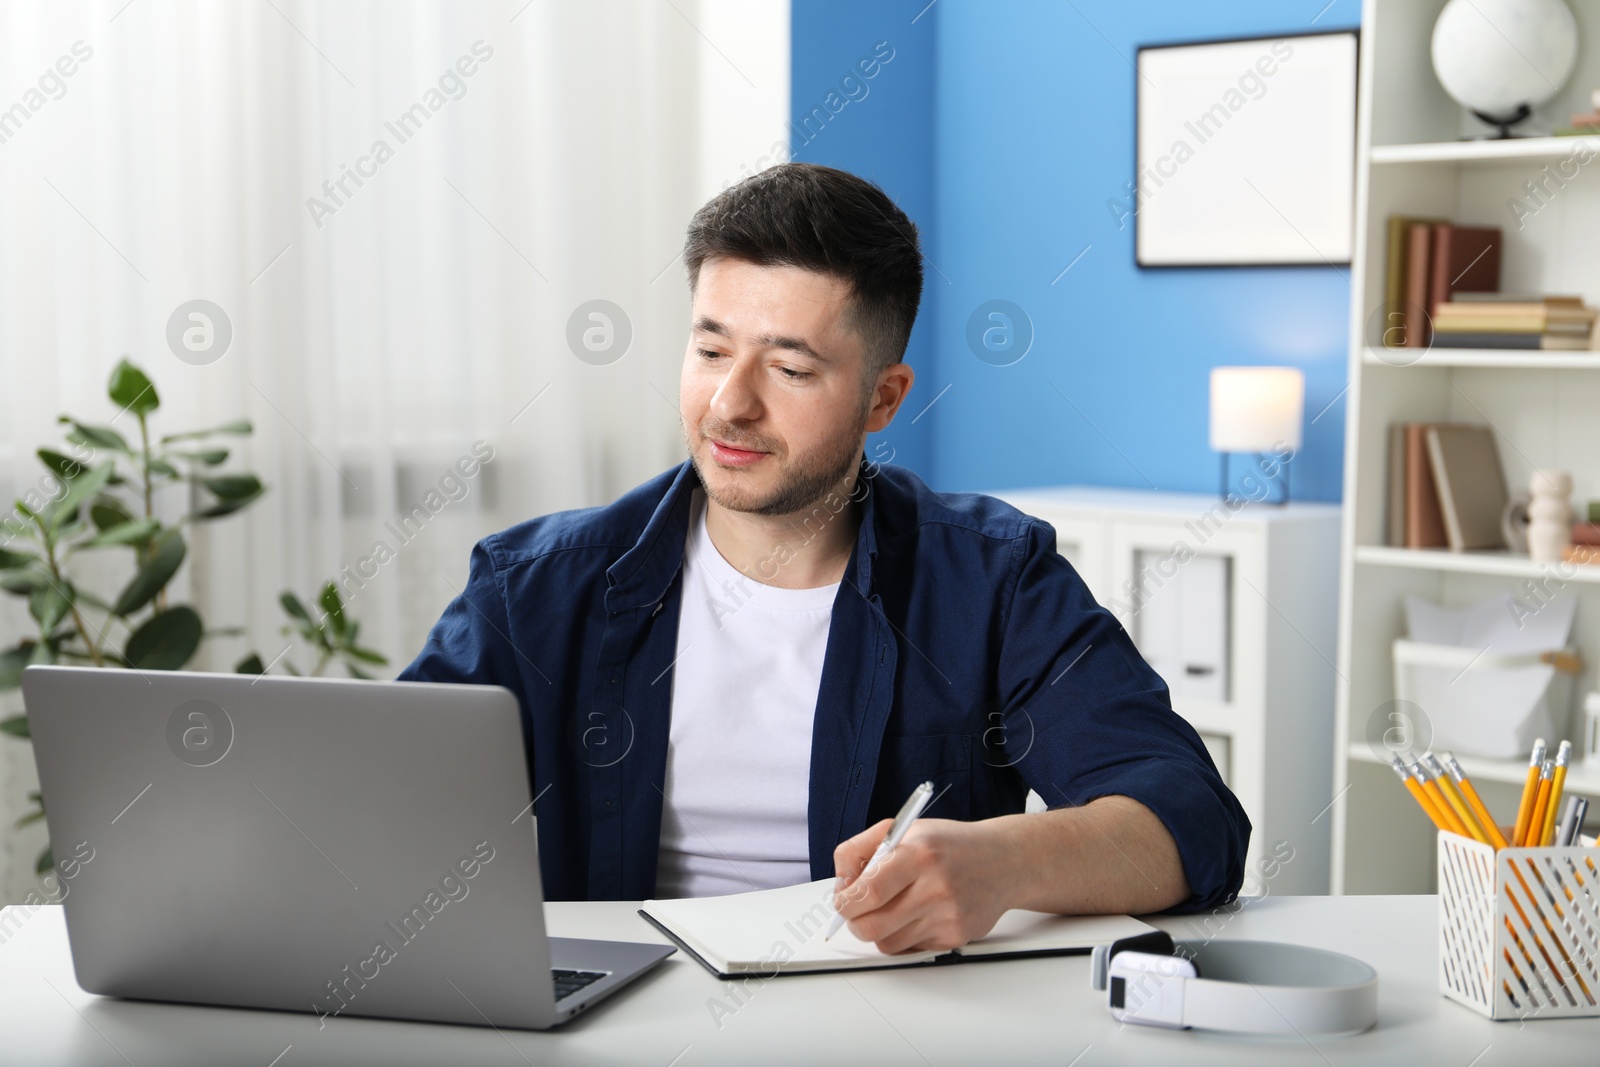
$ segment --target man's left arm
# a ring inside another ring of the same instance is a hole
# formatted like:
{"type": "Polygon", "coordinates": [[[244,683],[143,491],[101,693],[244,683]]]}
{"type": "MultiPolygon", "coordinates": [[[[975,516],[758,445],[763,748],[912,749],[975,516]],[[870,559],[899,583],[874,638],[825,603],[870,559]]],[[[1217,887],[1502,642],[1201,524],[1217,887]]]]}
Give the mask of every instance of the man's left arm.
{"type": "MultiPolygon", "coordinates": [[[[1152,912],[1180,906],[1197,910],[1233,899],[1241,882],[1250,821],[1217,772],[1195,730],[1172,711],[1166,686],[1139,654],[1119,622],[1093,600],[1080,578],[1057,552],[1049,526],[1034,523],[1017,545],[1020,564],[1005,621],[999,671],[1009,760],[1053,810],[970,822],[921,819],[886,862],[839,897],[854,934],[886,951],[954,947],[985,934],[1008,908],[1071,914],[1152,912]]],[[[886,820],[838,846],[835,857],[842,884],[858,875],[889,826],[886,820]]]]}

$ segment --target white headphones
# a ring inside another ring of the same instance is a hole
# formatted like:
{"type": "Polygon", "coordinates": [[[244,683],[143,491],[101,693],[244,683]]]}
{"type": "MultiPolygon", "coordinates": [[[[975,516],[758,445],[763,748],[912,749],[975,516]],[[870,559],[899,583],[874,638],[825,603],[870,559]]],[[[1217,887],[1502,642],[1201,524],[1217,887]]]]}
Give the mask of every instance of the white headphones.
{"type": "Polygon", "coordinates": [[[1369,964],[1335,952],[1275,942],[1249,941],[1174,941],[1167,933],[1159,931],[1096,947],[1093,954],[1093,988],[1105,991],[1112,1016],[1125,1023],[1175,1029],[1194,1028],[1256,1034],[1348,1034],[1367,1030],[1376,1023],[1378,975],[1369,964]]]}

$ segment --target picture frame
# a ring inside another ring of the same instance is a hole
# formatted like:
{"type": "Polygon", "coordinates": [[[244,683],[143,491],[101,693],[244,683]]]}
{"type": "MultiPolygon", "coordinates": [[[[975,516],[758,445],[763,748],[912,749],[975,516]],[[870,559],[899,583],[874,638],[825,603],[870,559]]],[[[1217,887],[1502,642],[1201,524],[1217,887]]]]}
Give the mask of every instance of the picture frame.
{"type": "Polygon", "coordinates": [[[1349,265],[1353,255],[1358,31],[1335,31],[1144,46],[1137,49],[1135,161],[1122,210],[1132,215],[1136,264],[1140,267],[1289,266],[1349,265]]]}

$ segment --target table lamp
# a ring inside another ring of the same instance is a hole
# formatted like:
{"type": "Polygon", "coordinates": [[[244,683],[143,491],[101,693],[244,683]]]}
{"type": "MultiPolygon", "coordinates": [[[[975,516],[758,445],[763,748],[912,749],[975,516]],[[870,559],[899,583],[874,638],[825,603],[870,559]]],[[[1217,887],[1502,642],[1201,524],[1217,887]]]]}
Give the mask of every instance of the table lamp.
{"type": "MultiPolygon", "coordinates": [[[[1301,370],[1291,367],[1250,366],[1212,368],[1210,380],[1210,447],[1221,454],[1221,496],[1227,497],[1229,453],[1240,452],[1257,454],[1282,448],[1297,449],[1301,446],[1304,393],[1304,379],[1301,370]]],[[[1284,462],[1283,497],[1274,503],[1287,503],[1289,496],[1287,466],[1284,462]]]]}

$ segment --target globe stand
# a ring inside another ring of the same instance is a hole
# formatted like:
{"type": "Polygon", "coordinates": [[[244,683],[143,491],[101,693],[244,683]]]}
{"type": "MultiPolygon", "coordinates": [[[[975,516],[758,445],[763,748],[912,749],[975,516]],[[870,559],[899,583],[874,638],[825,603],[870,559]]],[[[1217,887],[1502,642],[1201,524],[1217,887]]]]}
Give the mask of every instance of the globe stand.
{"type": "Polygon", "coordinates": [[[1525,135],[1512,132],[1511,127],[1529,118],[1532,113],[1532,109],[1527,103],[1520,104],[1516,111],[1507,116],[1494,116],[1472,108],[1472,114],[1481,121],[1498,129],[1496,134],[1482,138],[1487,140],[1512,139],[1525,135]]]}

